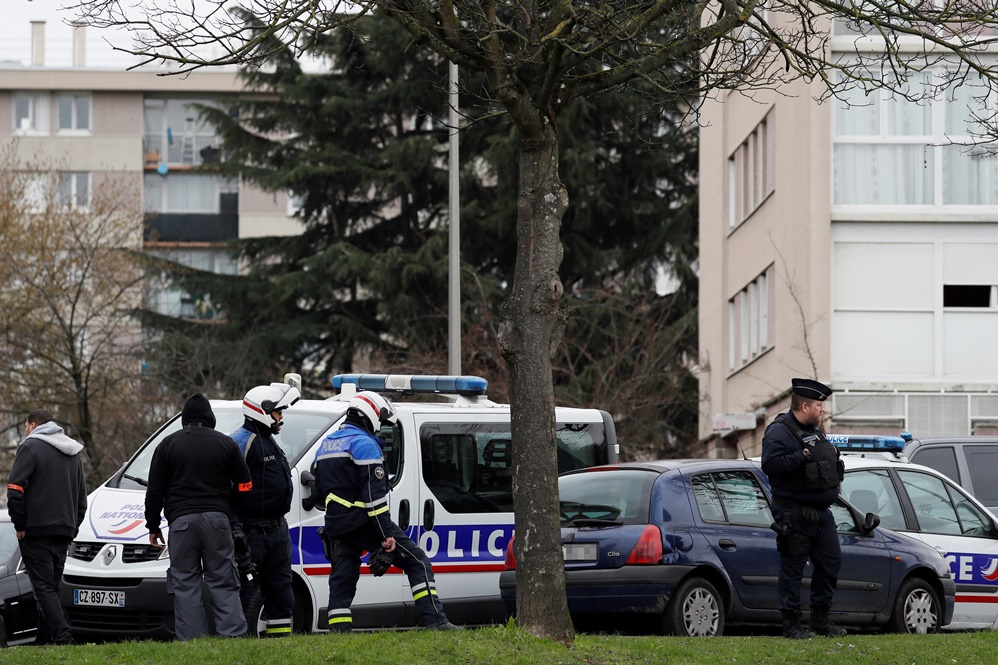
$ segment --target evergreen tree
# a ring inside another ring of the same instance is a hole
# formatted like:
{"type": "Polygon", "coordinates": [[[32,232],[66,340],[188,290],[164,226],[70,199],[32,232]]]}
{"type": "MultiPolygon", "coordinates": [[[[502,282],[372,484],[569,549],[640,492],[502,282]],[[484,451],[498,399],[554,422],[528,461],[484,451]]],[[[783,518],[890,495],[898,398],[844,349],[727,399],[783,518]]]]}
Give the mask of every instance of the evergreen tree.
{"type": "MultiPolygon", "coordinates": [[[[240,101],[229,109],[205,108],[202,113],[221,135],[225,158],[217,168],[272,192],[291,191],[301,197],[302,236],[246,240],[239,246],[251,269],[246,276],[216,276],[183,269],[174,276],[186,289],[206,292],[225,315],[220,324],[159,321],[161,347],[179,385],[214,381],[234,393],[253,382],[269,382],[289,368],[319,367],[315,385],[324,385],[328,372],[350,370],[357,351],[373,353],[372,369],[441,373],[446,365],[447,298],[446,153],[446,66],[390,21],[374,15],[347,29],[316,37],[313,54],[335,64],[328,74],[306,74],[289,51],[265,69],[246,73],[248,88],[270,94],[240,101]],[[225,347],[219,353],[203,352],[216,344],[225,347]]],[[[560,402],[604,406],[605,391],[590,389],[592,377],[613,363],[619,380],[638,385],[634,377],[649,368],[608,358],[623,338],[648,333],[648,322],[695,321],[696,278],[695,133],[683,127],[679,104],[652,106],[639,89],[577,102],[560,117],[563,176],[572,202],[561,228],[566,250],[561,272],[573,314],[556,372],[560,402]],[[614,318],[614,326],[601,327],[629,297],[644,317],[614,318]],[[673,291],[665,297],[653,294],[661,272],[673,274],[673,291]]],[[[463,361],[464,372],[479,371],[493,380],[492,397],[501,400],[505,366],[495,349],[497,311],[512,280],[516,248],[514,233],[518,161],[516,136],[509,122],[483,114],[467,120],[461,135],[463,361]]],[[[620,421],[673,427],[661,417],[673,415],[664,407],[653,417],[628,418],[621,401],[620,421]]],[[[679,354],[695,356],[695,325],[683,327],[679,354]]],[[[461,80],[465,99],[482,87],[472,76],[461,80]]],[[[683,394],[695,414],[696,389],[683,394]]],[[[485,108],[482,98],[461,107],[485,108]]],[[[682,423],[692,437],[696,419],[682,423]]],[[[673,349],[678,342],[670,338],[659,345],[673,349]]],[[[660,374],[647,387],[654,393],[660,374]]]]}

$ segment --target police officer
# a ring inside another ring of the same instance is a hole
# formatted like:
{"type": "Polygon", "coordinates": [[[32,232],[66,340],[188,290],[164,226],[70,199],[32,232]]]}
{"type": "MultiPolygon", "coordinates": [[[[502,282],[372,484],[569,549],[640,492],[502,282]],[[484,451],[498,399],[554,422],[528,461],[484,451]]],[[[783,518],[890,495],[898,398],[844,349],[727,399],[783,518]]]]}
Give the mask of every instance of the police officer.
{"type": "Polygon", "coordinates": [[[436,585],[428,557],[391,519],[389,511],[388,482],[382,451],[383,441],[375,436],[383,424],[394,425],[397,421],[395,410],[389,401],[376,393],[363,390],[350,399],[344,423],[323,441],[316,455],[313,470],[318,503],[326,506],[324,529],[332,565],[329,579],[328,628],[331,632],[349,632],[352,628],[352,615],[350,610],[359,578],[362,552],[382,549],[407,575],[415,603],[423,626],[440,629],[457,629],[449,621],[437,596],[436,585]]]}
{"type": "Polygon", "coordinates": [[[829,507],[837,498],[844,471],[838,450],[827,439],[820,426],[824,413],[824,402],[832,391],[821,382],[795,377],[792,381],[791,412],[779,414],[766,430],[763,440],[762,467],[772,486],[774,525],[781,562],[778,586],[783,620],[783,636],[792,639],[807,639],[817,634],[829,636],[845,635],[846,631],[834,625],[828,616],[841,562],[840,544],[835,523],[829,507]],[[804,569],[809,558],[813,565],[810,600],[810,629],[801,625],[800,591],[804,569]]]}
{"type": "Polygon", "coordinates": [[[299,400],[299,389],[285,383],[273,383],[267,386],[258,386],[247,392],[242,405],[244,424],[231,435],[241,451],[252,476],[252,488],[239,507],[238,516],[248,542],[250,557],[255,568],[253,580],[245,579],[241,589],[241,599],[248,625],[248,635],[256,635],[256,624],[261,606],[253,602],[255,595],[262,594],[262,602],[267,614],[265,633],[267,637],[288,637],[292,631],[293,598],[291,565],[292,547],[286,517],[291,505],[293,488],[290,466],[285,454],[274,438],[283,425],[283,411],[299,400]]]}

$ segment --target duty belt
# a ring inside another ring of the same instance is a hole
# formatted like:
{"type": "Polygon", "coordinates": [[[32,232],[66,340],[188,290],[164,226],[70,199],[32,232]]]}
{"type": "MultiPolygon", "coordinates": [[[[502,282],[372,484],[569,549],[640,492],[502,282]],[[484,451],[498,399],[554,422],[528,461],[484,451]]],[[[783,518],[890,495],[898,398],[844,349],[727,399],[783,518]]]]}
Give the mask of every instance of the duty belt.
{"type": "Polygon", "coordinates": [[[268,520],[249,522],[243,522],[243,526],[245,530],[266,533],[280,529],[286,520],[282,517],[268,520]]]}

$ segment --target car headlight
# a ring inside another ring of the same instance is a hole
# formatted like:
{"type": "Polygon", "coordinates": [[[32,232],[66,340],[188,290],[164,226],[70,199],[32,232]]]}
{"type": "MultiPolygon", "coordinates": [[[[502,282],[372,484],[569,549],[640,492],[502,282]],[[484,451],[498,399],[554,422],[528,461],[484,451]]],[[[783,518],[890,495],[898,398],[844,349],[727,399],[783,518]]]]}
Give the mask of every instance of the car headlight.
{"type": "Polygon", "coordinates": [[[168,545],[165,545],[157,558],[159,560],[169,559],[169,550],[168,545]]]}

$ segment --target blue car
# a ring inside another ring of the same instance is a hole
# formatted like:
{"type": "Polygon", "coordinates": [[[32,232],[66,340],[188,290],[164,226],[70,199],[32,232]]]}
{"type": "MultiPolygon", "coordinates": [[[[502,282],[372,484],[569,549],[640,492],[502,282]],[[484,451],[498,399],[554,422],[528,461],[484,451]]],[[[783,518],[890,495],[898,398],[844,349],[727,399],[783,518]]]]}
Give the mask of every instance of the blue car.
{"type": "MultiPolygon", "coordinates": [[[[768,480],[756,461],[699,459],[620,464],[564,474],[559,479],[562,538],[569,612],[576,620],[597,615],[641,614],[653,618],[660,633],[685,636],[720,636],[730,624],[781,624],[777,586],[779,567],[768,480]]],[[[956,585],[940,552],[917,539],[879,527],[877,515],[863,514],[841,499],[832,507],[841,541],[842,567],[830,615],[839,626],[932,634],[952,620],[956,585]]],[[[516,575],[513,540],[507,553],[507,570],[500,575],[500,592],[507,611],[514,616],[516,575]]],[[[807,608],[811,565],[805,571],[801,605],[807,608]]]]}

